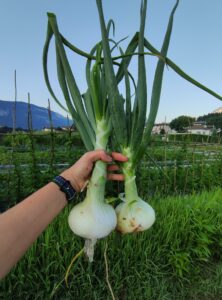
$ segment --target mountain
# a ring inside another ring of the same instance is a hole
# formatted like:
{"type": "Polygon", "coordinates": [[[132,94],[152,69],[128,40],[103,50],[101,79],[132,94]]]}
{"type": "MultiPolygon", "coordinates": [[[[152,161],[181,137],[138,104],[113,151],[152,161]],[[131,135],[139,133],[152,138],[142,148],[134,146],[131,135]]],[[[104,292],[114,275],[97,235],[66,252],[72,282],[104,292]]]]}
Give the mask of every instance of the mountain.
{"type": "MultiPolygon", "coordinates": [[[[32,116],[32,125],[34,130],[40,130],[46,127],[50,127],[50,123],[47,109],[33,104],[30,105],[32,116]]],[[[0,126],[13,127],[13,121],[14,101],[8,101],[0,100],[0,126]]],[[[28,129],[28,105],[26,102],[18,101],[16,103],[16,128],[28,129]]],[[[67,120],[68,119],[58,113],[52,111],[51,113],[52,119],[53,127],[61,127],[69,125],[67,120]]]]}

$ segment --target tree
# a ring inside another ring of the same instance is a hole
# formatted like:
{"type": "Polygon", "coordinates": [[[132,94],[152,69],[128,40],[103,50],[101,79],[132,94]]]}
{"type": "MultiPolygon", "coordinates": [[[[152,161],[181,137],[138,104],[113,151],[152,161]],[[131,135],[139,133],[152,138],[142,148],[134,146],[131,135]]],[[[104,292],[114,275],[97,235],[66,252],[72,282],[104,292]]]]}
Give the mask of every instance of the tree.
{"type": "Polygon", "coordinates": [[[207,125],[213,125],[217,128],[222,128],[222,113],[210,113],[210,114],[202,116],[199,116],[197,119],[197,121],[205,121],[207,125]]]}
{"type": "Polygon", "coordinates": [[[178,132],[185,132],[187,127],[192,126],[195,120],[195,118],[189,116],[185,116],[183,115],[181,116],[180,116],[172,120],[169,125],[170,125],[170,128],[176,130],[178,132]]]}

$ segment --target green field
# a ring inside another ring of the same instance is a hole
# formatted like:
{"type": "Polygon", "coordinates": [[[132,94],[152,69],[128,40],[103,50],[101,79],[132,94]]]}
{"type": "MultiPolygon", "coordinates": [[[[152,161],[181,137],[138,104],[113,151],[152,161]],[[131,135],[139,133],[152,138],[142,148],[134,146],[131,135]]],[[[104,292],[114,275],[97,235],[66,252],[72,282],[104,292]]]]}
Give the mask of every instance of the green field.
{"type": "MultiPolygon", "coordinates": [[[[71,207],[66,208],[39,238],[22,259],[0,284],[0,299],[112,299],[106,280],[107,271],[105,266],[104,253],[107,244],[108,277],[116,299],[202,299],[222,299],[222,197],[222,170],[221,147],[219,143],[212,144],[177,141],[166,143],[156,139],[152,141],[143,160],[138,169],[137,179],[140,195],[150,202],[156,211],[156,222],[151,229],[143,233],[122,236],[115,232],[105,239],[98,242],[93,263],[89,264],[85,257],[81,256],[71,269],[67,287],[64,281],[66,271],[74,255],[82,249],[84,241],[80,238],[73,235],[67,224],[67,216],[71,207]]],[[[2,211],[20,201],[26,196],[49,181],[65,167],[74,162],[84,151],[77,134],[70,134],[48,134],[41,138],[37,135],[5,136],[1,138],[0,153],[1,168],[0,173],[0,206],[2,211]]],[[[122,184],[108,182],[107,194],[115,196],[122,191],[122,184]]]]}

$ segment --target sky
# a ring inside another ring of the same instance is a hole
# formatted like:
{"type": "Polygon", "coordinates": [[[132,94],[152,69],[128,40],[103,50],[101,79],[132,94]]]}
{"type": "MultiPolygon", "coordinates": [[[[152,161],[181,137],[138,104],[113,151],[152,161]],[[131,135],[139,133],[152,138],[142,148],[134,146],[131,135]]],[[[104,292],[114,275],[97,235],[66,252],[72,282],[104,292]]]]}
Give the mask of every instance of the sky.
{"type": "MultiPolygon", "coordinates": [[[[26,101],[30,92],[31,97],[31,103],[44,107],[48,107],[48,99],[50,99],[51,109],[66,116],[65,112],[53,101],[47,89],[44,79],[42,68],[42,53],[46,35],[47,25],[47,12],[52,12],[56,14],[60,32],[73,44],[87,53],[101,38],[97,9],[95,0],[0,0],[0,99],[13,101],[15,97],[14,84],[14,69],[17,74],[17,100],[26,101]]],[[[197,80],[218,93],[222,95],[222,60],[221,56],[222,50],[222,0],[181,0],[175,15],[174,24],[168,56],[172,60],[187,73],[197,80]]],[[[192,85],[180,77],[171,68],[166,68],[164,74],[160,105],[156,122],[168,122],[181,115],[196,117],[209,113],[222,106],[221,101],[192,85]]],[[[113,19],[115,23],[115,41],[128,36],[127,40],[122,43],[123,50],[139,27],[139,20],[140,0],[103,0],[103,7],[106,20],[113,19]]],[[[148,4],[145,36],[157,49],[161,48],[169,16],[175,0],[148,0],[148,4]]],[[[78,85],[81,92],[86,91],[85,74],[85,59],[69,52],[69,60],[78,85]]],[[[62,94],[57,81],[55,59],[52,42],[49,54],[49,69],[51,82],[59,98],[64,103],[62,94]]],[[[152,84],[157,59],[149,56],[146,60],[147,72],[148,106],[149,107],[152,84]]],[[[136,63],[134,62],[131,72],[137,76],[136,63]]]]}

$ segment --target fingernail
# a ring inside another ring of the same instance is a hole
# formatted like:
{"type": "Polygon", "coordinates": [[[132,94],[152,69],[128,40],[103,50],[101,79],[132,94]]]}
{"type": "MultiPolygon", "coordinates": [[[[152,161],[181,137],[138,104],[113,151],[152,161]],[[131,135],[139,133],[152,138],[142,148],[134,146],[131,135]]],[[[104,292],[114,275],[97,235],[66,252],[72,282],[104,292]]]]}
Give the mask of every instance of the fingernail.
{"type": "Polygon", "coordinates": [[[108,156],[107,157],[108,161],[112,162],[113,161],[112,157],[108,156]]]}

